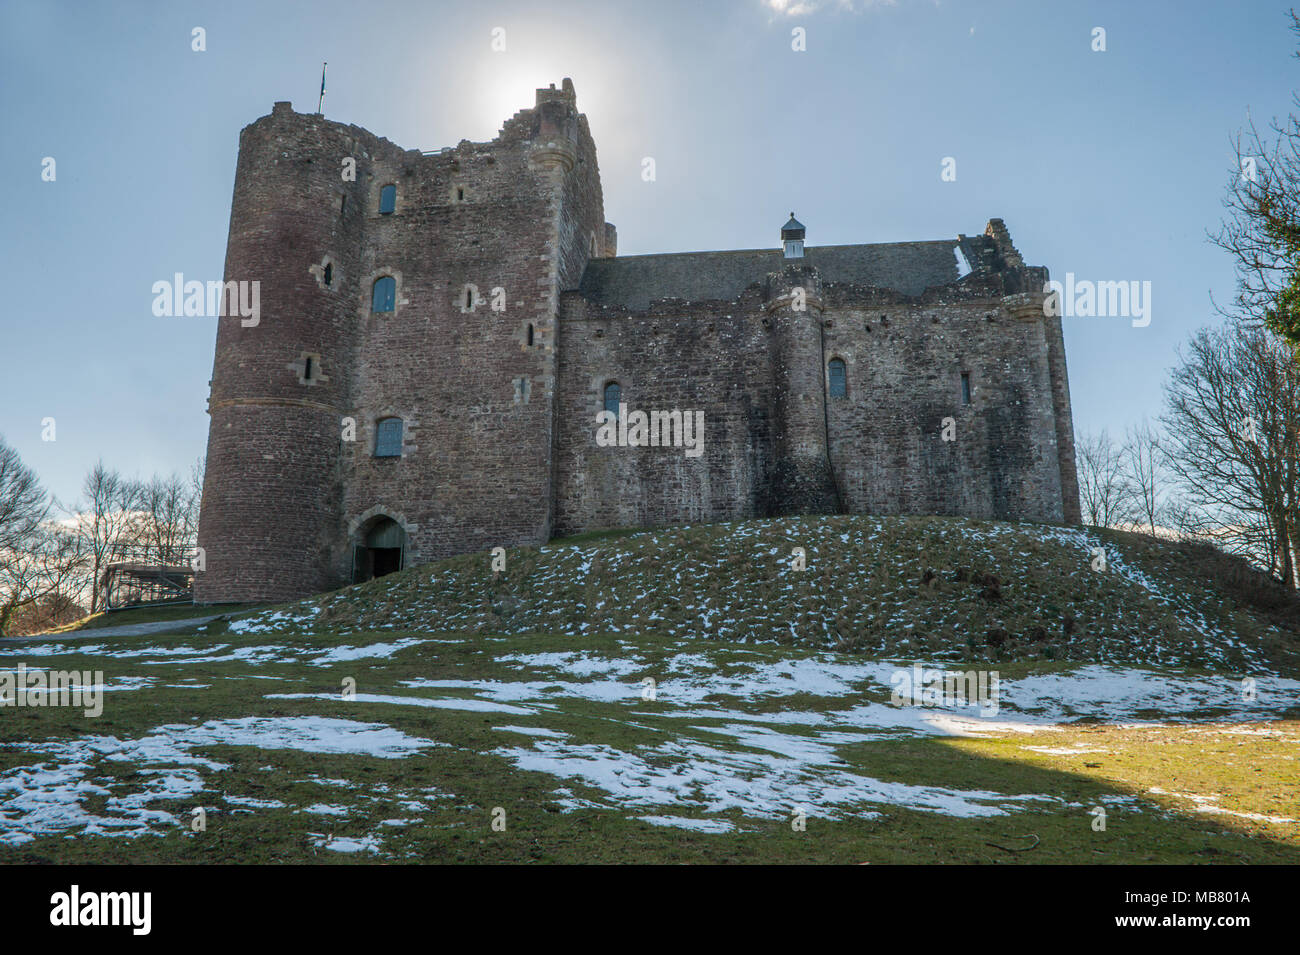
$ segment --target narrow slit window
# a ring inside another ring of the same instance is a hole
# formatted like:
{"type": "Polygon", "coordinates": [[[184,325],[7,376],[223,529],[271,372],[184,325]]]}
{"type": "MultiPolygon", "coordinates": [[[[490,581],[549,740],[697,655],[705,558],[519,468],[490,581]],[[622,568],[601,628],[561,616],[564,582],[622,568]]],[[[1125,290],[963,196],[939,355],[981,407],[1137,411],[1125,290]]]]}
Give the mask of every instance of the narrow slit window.
{"type": "Polygon", "coordinates": [[[470,289],[465,289],[465,300],[464,304],[466,308],[473,308],[473,291],[470,289]]]}
{"type": "Polygon", "coordinates": [[[527,346],[534,346],[534,326],[530,322],[527,327],[527,346]]]}
{"type": "Polygon", "coordinates": [[[394,312],[396,282],[393,276],[382,276],[374,282],[372,293],[372,312],[394,312]]]}
{"type": "Polygon", "coordinates": [[[314,374],[314,364],[311,356],[306,356],[304,360],[304,372],[303,376],[305,381],[310,382],[313,380],[314,374]]]}
{"type": "Polygon", "coordinates": [[[610,382],[605,385],[603,394],[604,410],[617,416],[621,399],[621,386],[616,382],[610,382]]]}
{"type": "Polygon", "coordinates": [[[323,272],[323,281],[326,286],[332,286],[333,269],[331,263],[327,263],[324,267],[323,272]]]}
{"type": "Polygon", "coordinates": [[[464,201],[465,197],[465,190],[461,187],[457,187],[457,201],[464,201]]]}
{"type": "Polygon", "coordinates": [[[400,457],[402,452],[403,434],[403,420],[399,417],[389,417],[377,421],[374,457],[400,457]]]}
{"type": "Polygon", "coordinates": [[[846,368],[845,362],[838,358],[833,358],[829,363],[829,389],[831,398],[845,398],[847,393],[846,368]]]}
{"type": "Polygon", "coordinates": [[[963,404],[970,404],[972,399],[970,375],[968,372],[962,372],[960,377],[961,381],[961,395],[963,404]]]}
{"type": "Polygon", "coordinates": [[[380,206],[379,210],[380,214],[392,214],[395,210],[396,186],[391,184],[382,187],[380,195],[380,206]]]}

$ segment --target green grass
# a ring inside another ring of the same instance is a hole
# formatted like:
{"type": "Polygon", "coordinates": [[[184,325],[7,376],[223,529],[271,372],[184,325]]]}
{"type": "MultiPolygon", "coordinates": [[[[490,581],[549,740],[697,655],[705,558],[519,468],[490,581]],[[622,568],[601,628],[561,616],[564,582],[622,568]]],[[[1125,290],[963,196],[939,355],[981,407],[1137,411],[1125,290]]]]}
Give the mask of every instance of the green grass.
{"type": "MultiPolygon", "coordinates": [[[[737,827],[732,833],[699,833],[638,822],[641,814],[718,818],[693,806],[562,811],[557,789],[581,798],[609,802],[603,791],[541,772],[523,771],[497,752],[508,745],[527,746],[533,738],[493,728],[520,723],[623,752],[640,752],[671,739],[690,739],[734,753],[746,747],[720,731],[736,717],[677,718],[666,705],[638,700],[634,673],[628,700],[609,702],[559,695],[535,715],[523,716],[326,699],[270,700],[271,691],[337,694],[347,676],[357,680],[360,694],[419,696],[404,680],[517,680],[528,678],[501,657],[565,650],[573,641],[552,636],[519,636],[502,641],[464,636],[462,643],[421,643],[384,658],[316,667],[302,662],[178,662],[150,665],[92,654],[65,654],[43,662],[52,667],[143,673],[157,681],[150,689],[109,693],[103,717],[90,721],[73,709],[7,709],[0,723],[0,770],[57,759],[57,753],[15,749],[15,743],[68,740],[85,733],[137,740],[161,726],[249,716],[319,715],[384,725],[444,745],[400,760],[221,744],[195,747],[190,754],[227,764],[225,769],[204,772],[201,794],[149,803],[180,820],[139,838],[55,834],[0,850],[0,862],[640,862],[1205,862],[1295,863],[1300,860],[1298,827],[1196,813],[1186,797],[1152,795],[1150,788],[1221,797],[1225,809],[1300,819],[1295,779],[1300,721],[1267,723],[1271,736],[1218,736],[1203,726],[1175,724],[1139,729],[1079,726],[1049,732],[966,739],[903,736],[842,746],[837,753],[848,768],[877,780],[964,791],[1049,795],[1053,803],[1015,808],[1004,816],[967,819],[869,801],[831,821],[812,804],[806,832],[794,832],[786,820],[720,813],[737,827]],[[318,846],[312,835],[381,839],[382,853],[341,854],[318,846]],[[1110,805],[1107,832],[1093,832],[1088,808],[1116,797],[1138,797],[1133,805],[1110,805]],[[1027,747],[1082,745],[1104,748],[1104,755],[1048,756],[1027,747]],[[226,796],[276,799],[287,805],[236,813],[226,796]],[[195,805],[209,807],[206,833],[192,833],[181,827],[195,805]],[[319,802],[347,809],[346,818],[301,811],[319,802]],[[506,832],[491,830],[493,807],[506,809],[506,832]],[[1023,847],[1032,834],[1039,847],[1018,855],[990,846],[1023,847]],[[208,684],[207,689],[167,687],[167,683],[208,684]],[[383,826],[390,818],[411,820],[406,826],[383,826]]],[[[660,672],[677,653],[706,655],[723,673],[742,660],[798,660],[809,651],[758,645],[734,656],[723,646],[704,643],[636,647],[646,672],[660,672]]],[[[150,768],[95,755],[86,776],[112,794],[85,798],[87,812],[113,816],[107,800],[142,791],[150,768]]],[[[720,694],[701,706],[751,714],[843,708],[842,697],[789,696],[775,700],[720,694]]],[[[359,643],[322,634],[290,640],[292,652],[359,643]]],[[[630,648],[608,634],[584,641],[583,650],[618,657],[630,648]]],[[[150,640],[151,647],[194,646],[193,638],[150,640]]],[[[469,698],[470,692],[449,687],[444,696],[469,698]]],[[[367,636],[391,642],[405,633],[367,636]]]]}
{"type": "Polygon", "coordinates": [[[1227,602],[1173,552],[1120,537],[1103,538],[1130,576],[1094,574],[1075,544],[1046,540],[1030,525],[1006,525],[991,538],[965,538],[966,521],[819,519],[606,536],[541,550],[511,550],[506,574],[493,579],[484,554],[452,559],[253,618],[262,631],[218,621],[178,635],[102,639],[42,658],[17,645],[3,649],[2,665],[102,671],[111,686],[145,678],[148,686],[107,692],[98,719],[71,708],[0,708],[0,818],[32,812],[6,803],[43,785],[23,772],[61,770],[83,785],[80,811],[118,821],[167,774],[192,773],[195,789],[146,801],[158,815],[137,838],[96,834],[75,819],[29,841],[0,846],[0,863],[791,862],[854,863],[1300,863],[1300,822],[1300,773],[1300,709],[1264,723],[1209,709],[1143,726],[1083,721],[1023,733],[993,726],[981,737],[936,736],[888,726],[888,683],[800,684],[793,693],[761,678],[795,666],[862,668],[889,657],[995,665],[1005,683],[1041,674],[1067,674],[1091,653],[1116,665],[1151,665],[1158,649],[1170,684],[1232,677],[1232,652],[1289,672],[1288,633],[1227,602]],[[151,756],[171,734],[194,741],[195,726],[248,718],[322,717],[374,725],[437,744],[401,758],[195,741],[171,764],[151,756]],[[1089,623],[1055,660],[1021,632],[1070,608],[1089,623]],[[1000,575],[1002,596],[995,607],[953,575],[960,566],[1000,575]],[[571,775],[583,759],[606,758],[622,771],[623,790],[571,775]],[[730,823],[731,831],[706,832],[652,825],[639,816],[665,816],[730,823]],[[992,620],[1017,636],[1002,647],[972,646],[962,638],[992,620]],[[768,554],[798,539],[808,547],[809,569],[798,576],[768,554]],[[920,808],[933,793],[998,813],[968,817],[920,808]],[[411,645],[317,665],[323,651],[400,642],[411,645]],[[1145,626],[1142,652],[1125,651],[1113,618],[1145,626]],[[376,851],[340,852],[321,844],[335,838],[369,840],[376,851]],[[561,668],[540,655],[577,653],[594,666],[561,668]],[[840,605],[841,634],[818,627],[820,613],[840,605]],[[1166,604],[1132,582],[1139,572],[1166,592],[1166,604]],[[566,762],[525,766],[559,746],[566,762]],[[196,805],[207,811],[206,832],[188,828],[196,805]],[[873,706],[886,716],[854,722],[847,714],[873,706]],[[712,623],[699,605],[705,598],[727,611],[712,623]],[[437,707],[372,700],[377,695],[440,703],[437,707]],[[808,815],[805,832],[792,829],[790,816],[800,806],[808,815]],[[640,696],[644,677],[658,680],[658,699],[640,696]],[[1106,831],[1092,828],[1097,806],[1106,809],[1106,831]],[[675,780],[677,796],[664,803],[663,780],[675,780]],[[938,584],[920,585],[925,568],[937,569],[938,584]],[[505,811],[505,832],[491,827],[497,807],[505,811]],[[320,804],[340,808],[341,816],[309,812],[320,804]],[[243,799],[272,800],[283,805],[239,806],[243,799]],[[482,705],[515,707],[519,712],[458,708],[482,705]],[[351,679],[360,699],[341,698],[351,679]],[[794,636],[777,623],[799,620],[794,636]]]}
{"type": "Polygon", "coordinates": [[[1300,602],[1290,618],[1258,613],[1220,590],[1186,552],[1133,534],[943,518],[818,517],[674,528],[653,532],[603,532],[543,548],[511,548],[505,573],[492,573],[487,553],[436,562],[308,601],[301,605],[323,627],[338,630],[430,626],[485,633],[557,632],[578,635],[602,630],[675,639],[709,637],[735,641],[766,640],[876,655],[903,653],[956,661],[1099,661],[1300,674],[1300,602]],[[1105,546],[1110,567],[1102,574],[1091,567],[1091,547],[1105,546]],[[796,546],[805,550],[807,569],[793,570],[791,554],[796,546]],[[995,576],[995,589],[981,582],[995,576]]]}

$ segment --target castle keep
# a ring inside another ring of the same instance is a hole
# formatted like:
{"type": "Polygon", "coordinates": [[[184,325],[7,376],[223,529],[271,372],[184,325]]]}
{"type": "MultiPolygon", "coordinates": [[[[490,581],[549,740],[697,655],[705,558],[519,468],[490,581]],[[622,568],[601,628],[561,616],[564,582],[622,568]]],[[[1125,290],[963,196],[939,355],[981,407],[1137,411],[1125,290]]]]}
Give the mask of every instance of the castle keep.
{"type": "Polygon", "coordinates": [[[318,592],[424,561],[499,546],[530,545],[596,528],[721,521],[796,513],[942,514],[1058,522],[1079,521],[1070,402],[1060,319],[1043,315],[1044,268],[1026,266],[1000,219],[990,220],[984,234],[932,241],[804,248],[805,230],[792,213],[773,249],[617,257],[615,228],[606,222],[594,142],[568,79],[507,121],[496,139],[424,154],[283,103],[241,132],[225,270],[227,281],[259,281],[262,311],[256,325],[234,314],[219,319],[209,410],[211,419],[199,541],[207,563],[195,582],[198,602],[277,600],[318,592]],[[607,407],[628,426],[637,411],[681,412],[671,421],[703,419],[704,435],[696,452],[657,440],[599,444],[597,415],[607,407]]]}

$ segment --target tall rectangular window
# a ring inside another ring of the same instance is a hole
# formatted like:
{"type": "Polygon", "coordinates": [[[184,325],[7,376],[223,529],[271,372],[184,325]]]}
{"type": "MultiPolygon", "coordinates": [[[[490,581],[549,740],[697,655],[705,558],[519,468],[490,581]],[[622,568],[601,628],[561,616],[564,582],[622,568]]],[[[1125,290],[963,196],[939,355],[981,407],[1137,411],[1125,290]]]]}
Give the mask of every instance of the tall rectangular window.
{"type": "Polygon", "coordinates": [[[829,392],[831,398],[846,398],[847,391],[846,368],[845,362],[838,358],[833,358],[829,363],[829,392]]]}
{"type": "Polygon", "coordinates": [[[392,276],[382,276],[376,280],[372,288],[372,312],[394,312],[396,283],[392,276]]]}
{"type": "Polygon", "coordinates": [[[400,457],[402,452],[403,434],[403,420],[398,417],[389,417],[377,421],[374,457],[400,457]]]}
{"type": "Polygon", "coordinates": [[[971,404],[971,389],[970,374],[967,372],[962,372],[960,377],[961,379],[961,388],[962,404],[971,404]]]}
{"type": "Polygon", "coordinates": [[[395,201],[396,189],[395,185],[390,184],[382,187],[380,195],[380,206],[379,210],[380,214],[392,214],[395,210],[395,201]]]}
{"type": "Polygon", "coordinates": [[[604,410],[616,416],[619,414],[619,407],[621,400],[621,386],[616,382],[608,382],[605,387],[603,393],[603,398],[604,410]]]}

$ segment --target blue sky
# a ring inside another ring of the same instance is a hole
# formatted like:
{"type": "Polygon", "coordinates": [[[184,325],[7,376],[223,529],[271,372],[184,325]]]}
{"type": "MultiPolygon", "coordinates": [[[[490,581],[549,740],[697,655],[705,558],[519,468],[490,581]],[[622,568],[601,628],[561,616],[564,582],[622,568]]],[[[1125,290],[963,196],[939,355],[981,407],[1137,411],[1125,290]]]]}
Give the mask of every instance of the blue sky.
{"type": "Polygon", "coordinates": [[[1144,329],[1117,318],[1064,319],[1076,430],[1122,429],[1160,411],[1162,382],[1179,346],[1195,328],[1218,321],[1209,298],[1231,299],[1233,263],[1204,237],[1218,223],[1233,158],[1229,142],[1251,111],[1258,121],[1286,112],[1300,76],[1283,3],[898,0],[892,3],[727,2],[373,2],[0,2],[0,172],[8,186],[0,233],[0,278],[22,304],[0,315],[0,432],[66,503],[75,499],[83,473],[98,457],[134,476],[187,469],[205,450],[215,319],[154,317],[151,284],[179,272],[203,280],[221,278],[239,130],[287,98],[302,112],[315,110],[321,60],[330,61],[326,117],[365,127],[406,147],[428,149],[492,137],[515,110],[533,105],[533,89],[571,76],[597,142],[608,219],[618,226],[620,254],[776,246],[779,228],[791,208],[808,227],[808,245],[934,239],[981,232],[990,217],[1003,217],[1027,262],[1083,278],[1152,282],[1152,322],[1144,329]],[[957,160],[957,181],[941,182],[940,164],[949,155],[957,160]],[[791,29],[805,28],[807,51],[791,50],[791,29]],[[656,158],[657,181],[640,178],[645,155],[656,158]],[[205,28],[207,50],[191,51],[192,28],[205,28]],[[490,49],[494,27],[505,28],[506,52],[490,49]],[[47,155],[58,163],[55,182],[40,178],[47,155]],[[1097,26],[1106,29],[1106,52],[1090,49],[1097,26]],[[46,417],[56,418],[56,441],[40,439],[46,417]]]}

